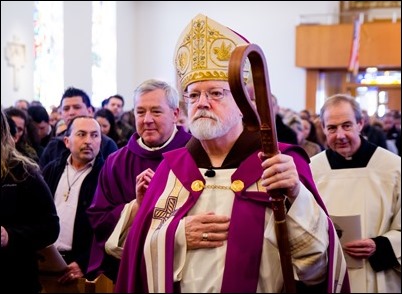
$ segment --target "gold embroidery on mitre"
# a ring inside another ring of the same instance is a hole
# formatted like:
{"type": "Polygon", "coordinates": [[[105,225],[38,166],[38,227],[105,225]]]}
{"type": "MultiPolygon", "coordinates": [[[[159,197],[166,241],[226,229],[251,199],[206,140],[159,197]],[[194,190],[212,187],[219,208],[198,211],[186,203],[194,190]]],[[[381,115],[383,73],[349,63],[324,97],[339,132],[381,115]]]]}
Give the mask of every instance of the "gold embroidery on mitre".
{"type": "Polygon", "coordinates": [[[178,68],[182,68],[181,69],[185,68],[188,63],[188,53],[184,52],[183,52],[179,54],[177,60],[178,58],[178,68]]]}
{"type": "Polygon", "coordinates": [[[221,61],[228,61],[230,58],[231,53],[233,50],[231,44],[226,45],[223,41],[220,47],[214,47],[213,49],[213,53],[217,56],[216,58],[221,61]]]}
{"type": "Polygon", "coordinates": [[[228,81],[228,66],[231,54],[237,45],[246,44],[249,42],[228,28],[201,14],[191,20],[191,22],[185,29],[179,38],[175,52],[175,64],[178,78],[183,92],[188,85],[194,82],[208,80],[217,80],[228,81]]]}
{"type": "Polygon", "coordinates": [[[236,180],[232,182],[231,187],[232,191],[237,192],[239,192],[244,189],[244,182],[240,180],[236,180]]]}
{"type": "Polygon", "coordinates": [[[200,180],[195,180],[191,185],[191,189],[196,192],[200,191],[204,189],[204,183],[200,180]]]}

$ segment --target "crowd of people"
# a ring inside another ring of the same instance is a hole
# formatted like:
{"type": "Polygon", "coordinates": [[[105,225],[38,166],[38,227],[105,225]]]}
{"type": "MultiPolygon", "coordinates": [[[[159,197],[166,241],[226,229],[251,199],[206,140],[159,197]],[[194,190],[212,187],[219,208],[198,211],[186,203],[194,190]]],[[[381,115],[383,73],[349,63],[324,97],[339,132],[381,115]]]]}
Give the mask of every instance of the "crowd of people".
{"type": "Polygon", "coordinates": [[[389,111],[382,118],[371,117],[351,95],[337,94],[327,98],[319,114],[282,108],[275,94],[271,96],[278,140],[278,153],[268,158],[263,154],[259,132],[248,129],[229,85],[229,56],[235,46],[250,44],[242,35],[200,13],[193,18],[178,39],[174,57],[178,89],[161,80],[151,79],[142,82],[135,88],[132,111],[124,111],[125,100],[119,93],[106,98],[99,109],[94,109],[88,94],[82,89],[70,87],[62,94],[59,105],[49,113],[39,102],[30,103],[21,99],[12,106],[1,110],[1,178],[2,182],[1,229],[1,260],[7,269],[1,277],[2,288],[8,292],[41,292],[46,285],[41,285],[37,251],[53,244],[66,264],[66,268],[55,276],[61,287],[84,279],[92,281],[103,274],[113,281],[115,292],[202,293],[210,292],[279,293],[295,287],[298,292],[343,293],[401,292],[401,206],[400,111],[389,111]],[[277,201],[283,202],[291,269],[284,267],[275,211],[277,201]],[[348,226],[340,228],[335,219],[358,216],[358,234],[350,235],[348,226]],[[360,266],[350,264],[350,259],[361,261],[360,266]],[[287,278],[285,270],[290,270],[291,282],[287,278]],[[23,274],[25,283],[18,282],[23,274]]]}

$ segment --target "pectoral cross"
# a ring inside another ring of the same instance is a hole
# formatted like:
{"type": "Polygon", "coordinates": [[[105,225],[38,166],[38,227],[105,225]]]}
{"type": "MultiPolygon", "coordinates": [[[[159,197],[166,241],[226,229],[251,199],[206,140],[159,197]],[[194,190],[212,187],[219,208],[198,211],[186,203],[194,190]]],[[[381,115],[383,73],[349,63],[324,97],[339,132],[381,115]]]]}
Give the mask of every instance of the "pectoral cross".
{"type": "Polygon", "coordinates": [[[25,45],[15,41],[7,44],[5,55],[7,61],[9,66],[13,67],[13,87],[15,91],[18,91],[20,86],[20,77],[19,73],[21,68],[25,65],[25,45]]]}
{"type": "Polygon", "coordinates": [[[68,191],[64,194],[64,200],[67,201],[69,197],[70,191],[71,190],[69,187],[68,191]]]}

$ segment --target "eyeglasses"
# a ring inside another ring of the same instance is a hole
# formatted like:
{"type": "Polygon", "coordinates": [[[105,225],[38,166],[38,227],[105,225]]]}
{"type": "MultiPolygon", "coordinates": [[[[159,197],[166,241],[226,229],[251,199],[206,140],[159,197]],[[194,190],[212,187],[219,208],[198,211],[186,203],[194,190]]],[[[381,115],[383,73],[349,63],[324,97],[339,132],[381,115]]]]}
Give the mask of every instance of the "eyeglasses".
{"type": "Polygon", "coordinates": [[[230,91],[229,89],[221,88],[212,88],[212,89],[200,91],[194,91],[186,93],[183,94],[184,101],[189,104],[193,104],[199,101],[200,97],[203,92],[205,93],[207,99],[210,100],[218,101],[223,99],[225,95],[225,91],[231,92],[230,91]]]}

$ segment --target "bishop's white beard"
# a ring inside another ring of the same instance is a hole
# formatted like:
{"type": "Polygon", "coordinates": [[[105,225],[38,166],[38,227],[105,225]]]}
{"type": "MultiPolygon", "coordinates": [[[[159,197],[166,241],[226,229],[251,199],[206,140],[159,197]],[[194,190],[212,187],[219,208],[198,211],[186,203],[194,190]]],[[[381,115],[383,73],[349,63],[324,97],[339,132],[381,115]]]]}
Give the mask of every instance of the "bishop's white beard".
{"type": "Polygon", "coordinates": [[[230,129],[236,125],[242,119],[240,115],[234,113],[227,116],[223,121],[213,113],[205,110],[198,111],[189,125],[189,130],[193,136],[200,140],[210,140],[216,138],[221,137],[228,133],[230,129]],[[197,119],[202,116],[204,118],[197,119]]]}

